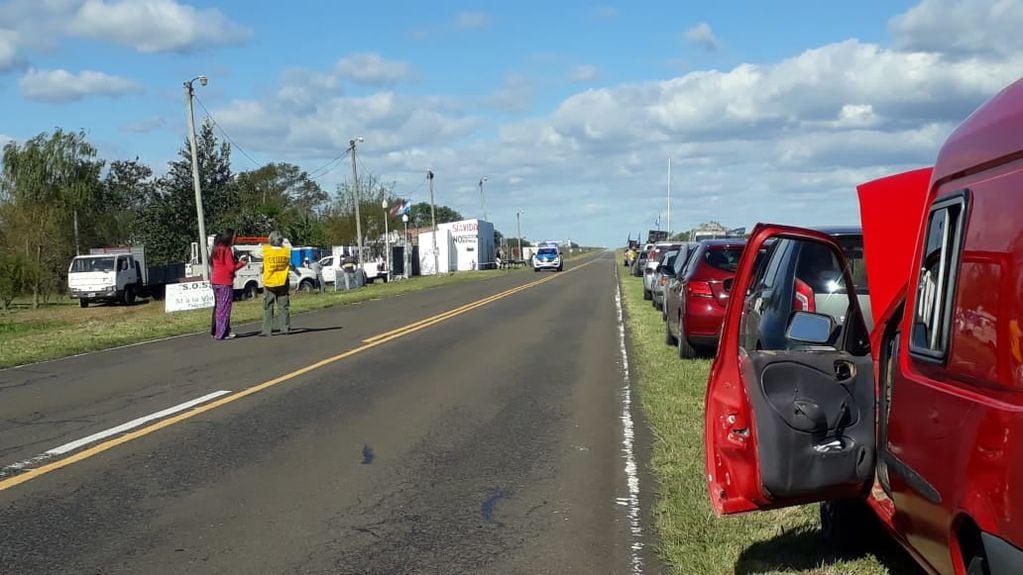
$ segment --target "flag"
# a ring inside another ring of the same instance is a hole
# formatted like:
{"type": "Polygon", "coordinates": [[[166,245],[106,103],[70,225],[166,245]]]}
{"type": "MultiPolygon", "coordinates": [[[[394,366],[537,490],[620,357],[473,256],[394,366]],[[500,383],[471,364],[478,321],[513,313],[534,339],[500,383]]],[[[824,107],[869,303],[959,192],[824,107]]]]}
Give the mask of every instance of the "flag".
{"type": "Polygon", "coordinates": [[[411,204],[410,204],[406,202],[402,204],[400,210],[398,211],[398,215],[404,215],[409,213],[410,211],[411,204]]]}
{"type": "Polygon", "coordinates": [[[394,204],[389,212],[391,216],[396,216],[402,214],[401,210],[404,208],[405,204],[404,202],[400,202],[394,204]]]}

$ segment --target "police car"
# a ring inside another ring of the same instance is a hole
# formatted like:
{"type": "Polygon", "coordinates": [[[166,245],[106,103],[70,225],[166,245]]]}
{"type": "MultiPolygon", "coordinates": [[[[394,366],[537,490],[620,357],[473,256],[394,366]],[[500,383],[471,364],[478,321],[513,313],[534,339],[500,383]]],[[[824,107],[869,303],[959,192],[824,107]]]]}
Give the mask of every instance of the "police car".
{"type": "Polygon", "coordinates": [[[556,244],[541,244],[532,259],[532,265],[535,273],[545,269],[559,271],[563,271],[563,262],[561,253],[556,244]]]}

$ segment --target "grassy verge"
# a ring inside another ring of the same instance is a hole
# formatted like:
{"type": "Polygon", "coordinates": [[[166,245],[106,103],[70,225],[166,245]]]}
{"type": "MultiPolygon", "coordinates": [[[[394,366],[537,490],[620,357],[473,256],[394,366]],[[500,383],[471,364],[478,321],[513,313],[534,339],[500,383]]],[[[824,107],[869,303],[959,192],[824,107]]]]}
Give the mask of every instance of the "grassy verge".
{"type": "MultiPolygon", "coordinates": [[[[81,309],[76,302],[67,298],[59,298],[37,310],[28,309],[27,302],[17,302],[12,312],[0,315],[0,368],[10,367],[178,335],[203,332],[209,329],[210,310],[202,310],[165,314],[163,302],[150,301],[129,307],[102,305],[81,309]]],[[[439,276],[423,276],[385,284],[375,283],[359,290],[337,292],[329,291],[325,294],[293,294],[291,306],[292,312],[299,313],[398,295],[446,285],[485,280],[523,272],[531,268],[458,273],[439,276]]],[[[261,298],[251,301],[235,302],[232,318],[234,324],[260,320],[262,316],[261,298]]],[[[594,254],[593,249],[566,256],[568,262],[594,254]]]]}
{"type": "Polygon", "coordinates": [[[879,549],[877,555],[843,556],[820,537],[816,505],[715,519],[709,505],[704,477],[703,422],[704,394],[711,360],[679,360],[676,350],[664,344],[665,327],[660,315],[642,296],[642,279],[620,274],[630,351],[630,360],[641,406],[653,436],[651,468],[658,483],[658,495],[654,510],[660,539],[660,556],[676,574],[707,574],[798,573],[820,575],[870,575],[913,572],[909,562],[895,549],[879,549]]]}
{"type": "MultiPolygon", "coordinates": [[[[177,335],[202,332],[209,329],[210,310],[165,313],[163,301],[151,301],[130,307],[103,305],[82,309],[65,301],[34,310],[20,308],[9,314],[0,314],[0,368],[19,365],[177,335]]],[[[293,294],[291,306],[293,314],[393,296],[441,286],[490,279],[518,273],[524,270],[502,270],[419,277],[385,284],[375,283],[359,290],[335,292],[329,291],[324,294],[293,294]]],[[[260,320],[262,316],[262,299],[235,302],[232,317],[233,324],[260,320]]]]}

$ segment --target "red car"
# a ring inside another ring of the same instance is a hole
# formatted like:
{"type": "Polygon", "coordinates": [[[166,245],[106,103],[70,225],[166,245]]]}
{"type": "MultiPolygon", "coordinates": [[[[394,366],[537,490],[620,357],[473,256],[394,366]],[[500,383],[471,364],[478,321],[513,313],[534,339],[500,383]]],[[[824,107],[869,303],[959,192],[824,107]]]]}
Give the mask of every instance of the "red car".
{"type": "Polygon", "coordinates": [[[739,239],[703,240],[689,259],[682,276],[672,280],[666,288],[674,293],[665,293],[666,340],[677,345],[680,358],[693,358],[701,350],[712,350],[717,347],[719,334],[732,279],[745,245],[745,240],[739,239]]]}
{"type": "MultiPolygon", "coordinates": [[[[781,350],[743,349],[738,331],[755,268],[754,257],[745,256],[738,267],[707,391],[705,425],[706,476],[712,508],[721,515],[821,501],[823,532],[847,542],[862,538],[877,519],[928,573],[943,575],[1023,574],[1023,111],[1023,84],[1020,80],[976,111],[946,141],[933,168],[893,176],[858,187],[874,329],[868,332],[853,287],[843,292],[847,311],[841,318],[818,311],[793,311],[782,335],[792,344],[781,350]]],[[[758,225],[749,240],[748,255],[773,238],[787,238],[830,250],[834,261],[821,263],[820,273],[841,275],[844,286],[855,286],[843,253],[834,239],[818,232],[784,226],[758,225]]]]}

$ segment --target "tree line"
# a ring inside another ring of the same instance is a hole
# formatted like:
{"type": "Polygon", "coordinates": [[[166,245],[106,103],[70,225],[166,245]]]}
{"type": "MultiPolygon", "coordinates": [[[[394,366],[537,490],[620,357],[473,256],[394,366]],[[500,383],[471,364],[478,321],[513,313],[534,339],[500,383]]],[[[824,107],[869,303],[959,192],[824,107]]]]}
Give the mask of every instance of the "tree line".
{"type": "MultiPolygon", "coordinates": [[[[67,268],[72,257],[93,247],[144,245],[149,265],[187,261],[198,235],[191,157],[187,140],[161,177],[138,159],[105,162],[83,132],[71,132],[58,128],[21,143],[11,141],[4,146],[0,174],[0,308],[6,311],[16,297],[31,297],[33,307],[65,292],[67,268]]],[[[230,143],[218,140],[209,121],[197,133],[197,155],[207,234],[232,228],[242,235],[265,235],[277,228],[296,245],[356,245],[355,203],[350,183],[341,184],[329,194],[303,169],[290,163],[271,163],[249,171],[233,172],[230,143]]],[[[402,229],[401,217],[385,213],[380,204],[386,199],[390,205],[404,201],[394,194],[394,186],[371,176],[359,178],[359,207],[364,238],[374,239],[383,236],[385,216],[391,230],[402,229]]],[[[411,205],[409,227],[430,226],[430,204],[411,205]]],[[[446,206],[437,206],[437,223],[462,220],[462,215],[446,206]]]]}

